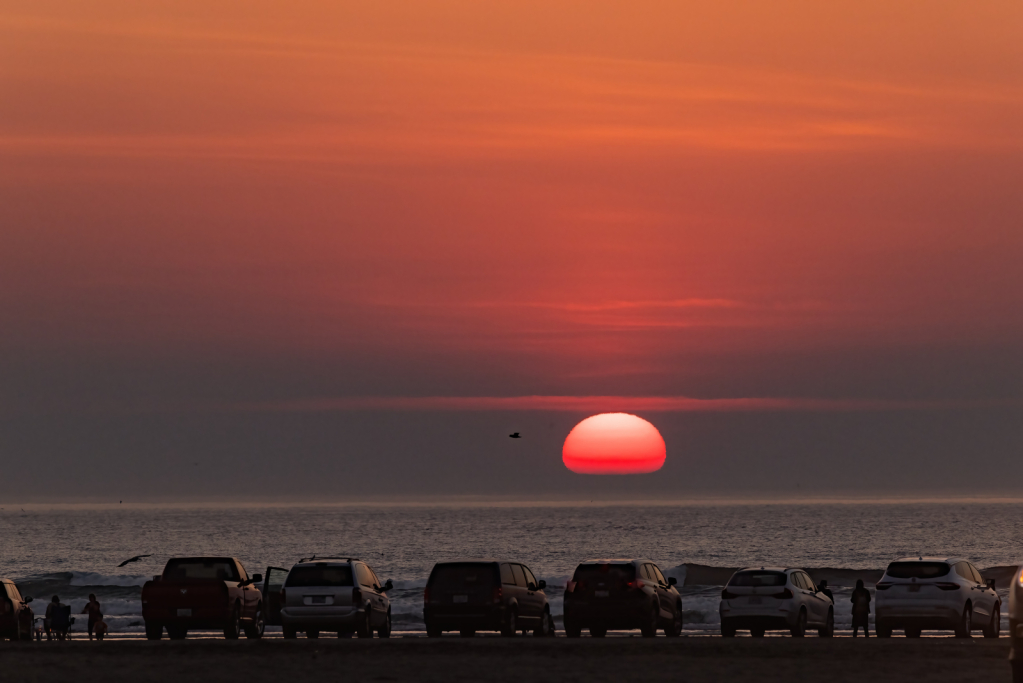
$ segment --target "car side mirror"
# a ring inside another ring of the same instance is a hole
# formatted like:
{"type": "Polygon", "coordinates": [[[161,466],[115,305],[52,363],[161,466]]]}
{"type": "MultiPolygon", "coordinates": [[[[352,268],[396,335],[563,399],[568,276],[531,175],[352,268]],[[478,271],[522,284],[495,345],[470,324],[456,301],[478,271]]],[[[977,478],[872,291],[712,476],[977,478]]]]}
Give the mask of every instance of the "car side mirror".
{"type": "Polygon", "coordinates": [[[393,588],[393,583],[391,579],[388,579],[380,589],[382,592],[386,592],[392,590],[393,588]]]}
{"type": "Polygon", "coordinates": [[[669,587],[670,586],[678,585],[677,584],[677,579],[674,577],[668,577],[667,579],[669,587]]]}
{"type": "Polygon", "coordinates": [[[23,601],[25,603],[31,603],[33,600],[32,596],[24,596],[23,601]]]}
{"type": "Polygon", "coordinates": [[[252,583],[261,583],[263,580],[262,574],[256,573],[251,578],[252,583]]]}
{"type": "Polygon", "coordinates": [[[996,580],[992,578],[987,580],[987,585],[990,589],[995,590],[996,588],[996,580]]]}

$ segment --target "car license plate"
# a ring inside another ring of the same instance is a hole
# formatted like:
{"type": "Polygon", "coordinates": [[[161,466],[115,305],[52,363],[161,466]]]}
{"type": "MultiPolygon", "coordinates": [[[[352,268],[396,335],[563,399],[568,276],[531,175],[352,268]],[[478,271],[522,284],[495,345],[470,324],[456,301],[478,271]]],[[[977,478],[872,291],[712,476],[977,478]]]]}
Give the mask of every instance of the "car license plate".
{"type": "Polygon", "coordinates": [[[192,617],[192,609],[177,609],[176,613],[178,617],[192,617]]]}
{"type": "Polygon", "coordinates": [[[607,590],[597,590],[593,593],[595,597],[609,597],[609,591],[607,590]]]}
{"type": "Polygon", "coordinates": [[[921,588],[922,587],[918,584],[911,584],[909,587],[909,592],[919,592],[921,588]]]}
{"type": "Polygon", "coordinates": [[[468,603],[468,595],[453,595],[453,603],[468,603]]]}
{"type": "Polygon", "coordinates": [[[327,602],[327,596],[311,596],[311,603],[314,604],[325,605],[327,602]]]}
{"type": "Polygon", "coordinates": [[[762,604],[762,598],[757,596],[752,596],[748,598],[748,603],[752,605],[758,605],[762,604]]]}

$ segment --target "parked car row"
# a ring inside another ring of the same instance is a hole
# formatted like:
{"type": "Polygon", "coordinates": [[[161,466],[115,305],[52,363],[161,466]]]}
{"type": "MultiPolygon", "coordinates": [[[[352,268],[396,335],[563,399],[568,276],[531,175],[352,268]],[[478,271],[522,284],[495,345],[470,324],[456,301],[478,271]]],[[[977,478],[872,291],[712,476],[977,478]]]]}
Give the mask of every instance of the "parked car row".
{"type": "MultiPolygon", "coordinates": [[[[227,639],[262,637],[266,624],[281,625],[284,638],[317,638],[322,631],[348,636],[389,638],[391,631],[390,580],[382,581],[368,564],[352,557],[305,557],[289,569],[268,566],[266,573],[249,575],[238,559],[225,557],[170,558],[162,572],[142,588],[142,608],[147,638],[158,640],[165,630],[171,639],[182,639],[193,629],[222,629],[227,639]]],[[[437,637],[450,630],[468,638],[480,631],[496,631],[508,637],[527,632],[542,637],[554,635],[555,627],[545,586],[523,562],[503,559],[469,559],[435,564],[424,591],[424,618],[428,637],[437,637]]],[[[901,628],[907,637],[919,637],[923,629],[952,630],[957,637],[970,637],[976,629],[993,638],[1000,636],[1001,602],[992,579],[985,583],[976,567],[964,558],[917,557],[892,561],[875,587],[875,634],[885,639],[901,628]]],[[[609,630],[638,629],[647,638],[662,630],[667,637],[679,637],[683,627],[682,601],[674,578],[667,578],[655,563],[644,559],[594,559],[579,563],[565,589],[563,618],[566,637],[577,638],[586,629],[592,637],[604,637],[609,630]]],[[[807,572],[799,568],[761,567],[736,570],[723,590],[720,603],[721,635],[733,638],[740,629],[760,638],[769,630],[784,630],[799,638],[813,628],[822,637],[832,637],[835,626],[835,605],[829,593],[818,588],[807,572]]],[[[29,639],[34,614],[12,581],[0,579],[0,638],[29,639]]],[[[1015,647],[1023,629],[1023,578],[1018,571],[1010,588],[1010,633],[1015,647]]]]}

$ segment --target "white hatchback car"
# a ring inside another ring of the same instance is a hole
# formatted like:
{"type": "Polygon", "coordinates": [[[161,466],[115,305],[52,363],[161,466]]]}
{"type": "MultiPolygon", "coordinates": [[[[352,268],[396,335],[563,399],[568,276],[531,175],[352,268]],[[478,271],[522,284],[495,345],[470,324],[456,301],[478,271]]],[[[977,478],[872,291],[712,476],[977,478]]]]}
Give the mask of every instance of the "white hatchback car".
{"type": "Polygon", "coordinates": [[[903,628],[907,637],[919,637],[922,629],[953,630],[957,638],[970,638],[973,630],[982,630],[985,637],[999,637],[1001,601],[994,588],[994,579],[985,584],[977,568],[963,558],[916,557],[900,559],[891,563],[876,586],[875,609],[875,629],[878,637],[890,637],[894,629],[903,628]]]}
{"type": "Polygon", "coordinates": [[[720,604],[721,632],[723,637],[734,637],[737,630],[748,629],[752,637],[763,637],[766,630],[788,630],[793,637],[803,637],[808,627],[817,628],[819,637],[831,637],[834,633],[834,605],[831,599],[817,588],[809,576],[802,569],[762,567],[742,569],[733,574],[723,592],[720,604]]]}

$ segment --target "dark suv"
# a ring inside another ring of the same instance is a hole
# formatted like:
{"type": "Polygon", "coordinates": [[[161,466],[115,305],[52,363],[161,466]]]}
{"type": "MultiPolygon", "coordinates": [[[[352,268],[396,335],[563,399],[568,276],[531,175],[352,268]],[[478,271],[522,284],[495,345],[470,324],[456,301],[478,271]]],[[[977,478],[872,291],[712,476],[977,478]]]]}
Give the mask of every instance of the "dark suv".
{"type": "Polygon", "coordinates": [[[567,637],[579,637],[583,628],[588,628],[592,637],[604,637],[609,629],[641,629],[643,637],[654,637],[658,628],[663,628],[666,637],[680,636],[683,625],[681,598],[675,587],[675,578],[666,579],[653,561],[639,559],[618,559],[614,560],[587,560],[576,568],[573,579],[567,584],[564,601],[564,624],[567,637]]]}
{"type": "Polygon", "coordinates": [[[499,631],[505,636],[515,636],[520,629],[525,633],[531,630],[536,637],[554,635],[554,629],[547,597],[544,591],[547,582],[537,579],[524,564],[505,560],[481,559],[438,563],[433,568],[424,593],[424,617],[428,637],[439,637],[444,631],[457,630],[464,637],[473,637],[477,630],[499,631]]]}
{"type": "Polygon", "coordinates": [[[32,601],[32,597],[22,597],[14,582],[8,579],[0,579],[0,639],[6,637],[12,640],[31,640],[34,615],[28,604],[32,601]]]}

